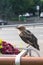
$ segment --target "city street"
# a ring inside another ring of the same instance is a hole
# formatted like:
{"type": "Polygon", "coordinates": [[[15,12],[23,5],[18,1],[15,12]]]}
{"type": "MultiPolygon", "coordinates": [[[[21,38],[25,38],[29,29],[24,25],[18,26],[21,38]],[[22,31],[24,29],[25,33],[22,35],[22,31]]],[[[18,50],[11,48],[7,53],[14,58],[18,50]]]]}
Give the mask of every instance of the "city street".
{"type": "MultiPolygon", "coordinates": [[[[26,47],[28,45],[24,43],[21,39],[18,34],[18,30],[14,27],[7,27],[1,28],[0,26],[0,39],[1,39],[12,44],[13,45],[15,46],[13,47],[20,47],[18,48],[26,47]]],[[[29,30],[37,37],[39,46],[40,47],[40,51],[39,52],[40,56],[43,56],[43,26],[39,26],[35,25],[37,26],[27,26],[25,27],[29,30]]],[[[34,55],[34,52],[33,53],[34,55]]]]}

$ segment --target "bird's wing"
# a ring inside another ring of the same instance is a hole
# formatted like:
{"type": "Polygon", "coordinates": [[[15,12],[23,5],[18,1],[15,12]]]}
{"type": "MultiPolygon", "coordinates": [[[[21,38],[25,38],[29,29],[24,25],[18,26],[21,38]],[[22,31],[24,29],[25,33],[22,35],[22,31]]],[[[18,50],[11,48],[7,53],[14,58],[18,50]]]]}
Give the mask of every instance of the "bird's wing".
{"type": "Polygon", "coordinates": [[[29,30],[25,30],[25,34],[32,36],[33,35],[35,37],[33,33],[32,34],[29,30]]]}
{"type": "Polygon", "coordinates": [[[19,35],[22,40],[26,43],[32,45],[32,44],[29,39],[26,38],[29,38],[24,35],[23,37],[23,35],[19,35]]]}
{"type": "Polygon", "coordinates": [[[31,35],[27,34],[28,33],[24,31],[19,34],[21,35],[19,35],[24,42],[31,45],[35,48],[39,50],[39,45],[37,43],[37,39],[32,33],[31,35]]]}
{"type": "Polygon", "coordinates": [[[30,43],[32,39],[32,36],[28,33],[26,31],[22,31],[19,35],[24,42],[32,44],[30,43]]]}
{"type": "Polygon", "coordinates": [[[26,30],[25,30],[21,32],[24,37],[28,38],[32,38],[31,35],[32,35],[30,31],[26,30]]]}
{"type": "Polygon", "coordinates": [[[25,30],[25,35],[26,33],[27,37],[29,37],[35,40],[37,40],[36,36],[28,30],[25,30]]]}

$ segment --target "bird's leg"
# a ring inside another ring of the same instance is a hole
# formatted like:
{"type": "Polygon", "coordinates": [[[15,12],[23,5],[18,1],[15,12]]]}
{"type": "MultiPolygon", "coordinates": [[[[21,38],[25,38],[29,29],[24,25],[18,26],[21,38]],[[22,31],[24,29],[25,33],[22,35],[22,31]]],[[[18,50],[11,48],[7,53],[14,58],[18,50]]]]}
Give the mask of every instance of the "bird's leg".
{"type": "MultiPolygon", "coordinates": [[[[27,55],[31,56],[31,49],[27,49],[27,55]],[[28,54],[28,52],[29,52],[29,53],[28,54]]],[[[26,46],[29,47],[31,45],[26,46]]]]}
{"type": "Polygon", "coordinates": [[[30,56],[31,56],[31,49],[26,51],[28,52],[27,55],[30,56]]]}
{"type": "Polygon", "coordinates": [[[31,48],[29,51],[29,56],[31,56],[31,48]]]}

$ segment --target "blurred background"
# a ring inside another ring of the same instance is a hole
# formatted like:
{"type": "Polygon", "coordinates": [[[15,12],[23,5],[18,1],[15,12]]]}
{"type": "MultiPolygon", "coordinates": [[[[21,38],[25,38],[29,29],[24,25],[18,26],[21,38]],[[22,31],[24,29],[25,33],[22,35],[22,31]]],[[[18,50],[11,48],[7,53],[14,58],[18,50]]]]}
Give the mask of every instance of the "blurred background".
{"type": "Polygon", "coordinates": [[[24,23],[43,23],[43,0],[0,0],[0,25],[1,25],[5,24],[3,25],[10,24],[18,24],[21,23],[19,24],[24,23]]]}

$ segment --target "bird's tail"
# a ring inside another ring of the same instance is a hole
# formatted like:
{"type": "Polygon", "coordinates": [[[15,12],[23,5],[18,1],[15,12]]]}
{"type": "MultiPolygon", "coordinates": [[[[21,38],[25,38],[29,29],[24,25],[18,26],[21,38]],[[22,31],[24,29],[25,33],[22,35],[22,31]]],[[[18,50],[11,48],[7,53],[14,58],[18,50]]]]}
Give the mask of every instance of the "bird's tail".
{"type": "Polygon", "coordinates": [[[36,45],[32,45],[38,50],[40,50],[39,47],[39,45],[37,43],[36,45]]]}
{"type": "Polygon", "coordinates": [[[31,43],[29,40],[28,43],[38,50],[40,50],[39,47],[38,43],[37,45],[37,40],[35,43],[31,43]]]}

